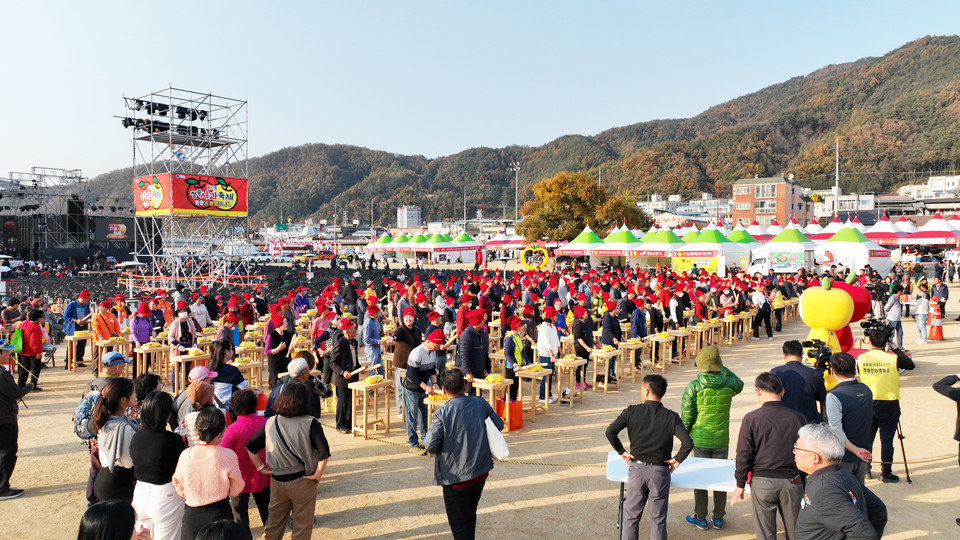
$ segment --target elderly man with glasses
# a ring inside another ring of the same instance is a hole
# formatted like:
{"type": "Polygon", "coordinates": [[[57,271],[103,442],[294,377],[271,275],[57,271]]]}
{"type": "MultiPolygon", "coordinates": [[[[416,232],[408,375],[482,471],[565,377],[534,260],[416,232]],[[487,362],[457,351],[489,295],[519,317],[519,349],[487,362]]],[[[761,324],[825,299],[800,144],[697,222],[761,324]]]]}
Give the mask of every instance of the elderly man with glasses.
{"type": "Polygon", "coordinates": [[[807,479],[795,530],[797,539],[837,540],[848,538],[876,539],[881,537],[887,520],[887,512],[884,503],[849,472],[838,465],[844,454],[845,436],[839,430],[823,424],[809,424],[800,428],[793,452],[797,468],[809,475],[807,479]]]}

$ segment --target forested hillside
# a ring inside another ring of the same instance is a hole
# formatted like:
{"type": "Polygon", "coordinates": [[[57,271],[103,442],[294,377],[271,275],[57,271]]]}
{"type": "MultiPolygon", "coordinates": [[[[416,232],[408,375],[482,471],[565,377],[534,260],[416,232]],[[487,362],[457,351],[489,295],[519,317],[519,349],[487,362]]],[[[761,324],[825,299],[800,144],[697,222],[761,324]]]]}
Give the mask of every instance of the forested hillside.
{"type": "MultiPolygon", "coordinates": [[[[792,173],[808,187],[825,187],[833,184],[835,137],[841,136],[841,180],[846,192],[887,190],[896,185],[923,180],[929,174],[956,172],[960,153],[960,37],[923,37],[879,58],[868,58],[847,64],[829,66],[711,108],[693,118],[644,122],[608,130],[595,136],[564,136],[540,147],[475,148],[436,159],[392,154],[353,146],[313,144],[279,150],[250,160],[251,210],[258,222],[287,218],[332,218],[334,204],[366,223],[372,202],[378,225],[395,225],[395,207],[405,204],[421,205],[424,220],[456,219],[463,216],[463,194],[466,189],[470,218],[482,204],[484,217],[513,217],[514,189],[510,161],[520,159],[520,202],[531,198],[530,185],[559,171],[602,171],[604,187],[637,198],[650,193],[694,195],[720,187],[721,193],[729,196],[729,187],[737,178],[792,173]]],[[[118,170],[93,179],[92,192],[121,197],[129,194],[131,170],[118,170]]]]}

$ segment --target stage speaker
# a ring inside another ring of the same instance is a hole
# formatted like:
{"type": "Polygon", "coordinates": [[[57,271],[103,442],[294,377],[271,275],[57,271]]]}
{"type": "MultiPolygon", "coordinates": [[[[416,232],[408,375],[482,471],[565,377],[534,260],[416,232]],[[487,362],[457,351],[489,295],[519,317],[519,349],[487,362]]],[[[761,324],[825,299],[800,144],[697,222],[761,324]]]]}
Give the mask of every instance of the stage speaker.
{"type": "Polygon", "coordinates": [[[81,200],[67,200],[67,232],[72,235],[79,235],[84,233],[86,229],[86,218],[84,214],[84,202],[81,200]]]}

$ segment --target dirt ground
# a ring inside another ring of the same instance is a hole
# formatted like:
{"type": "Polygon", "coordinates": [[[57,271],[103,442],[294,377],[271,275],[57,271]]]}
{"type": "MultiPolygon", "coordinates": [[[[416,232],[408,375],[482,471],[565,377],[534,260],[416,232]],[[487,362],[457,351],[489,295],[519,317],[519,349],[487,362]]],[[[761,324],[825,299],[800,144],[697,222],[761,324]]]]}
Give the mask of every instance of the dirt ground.
{"type": "MultiPolygon", "coordinates": [[[[639,381],[611,394],[587,393],[583,404],[572,408],[552,406],[550,415],[505,436],[511,448],[511,462],[497,464],[489,479],[480,504],[478,527],[479,538],[616,537],[618,485],[604,478],[604,465],[609,446],[603,431],[625,406],[638,400],[639,381]]],[[[396,420],[384,442],[341,435],[332,429],[332,414],[322,419],[333,453],[319,489],[313,538],[449,538],[440,488],[433,485],[433,458],[413,456],[406,451],[403,425],[396,420]]],[[[894,472],[902,477],[897,485],[867,479],[867,485],[886,502],[890,516],[885,538],[958,537],[960,530],[953,520],[960,515],[956,442],[952,439],[957,406],[932,390],[931,383],[948,374],[960,372],[957,344],[960,340],[960,323],[953,322],[960,305],[948,303],[944,341],[915,346],[916,328],[912,320],[906,321],[905,345],[913,351],[918,368],[902,376],[903,427],[912,483],[905,482],[900,446],[896,445],[894,472]]],[[[74,537],[86,503],[83,493],[89,466],[87,450],[71,431],[71,415],[90,372],[68,373],[62,369],[62,352],[55,368],[45,369],[40,376],[46,392],[30,395],[20,413],[19,461],[11,484],[27,491],[22,497],[1,503],[0,526],[4,538],[61,539],[74,537]]],[[[785,339],[803,339],[806,327],[796,320],[772,341],[763,340],[721,349],[724,363],[746,382],[745,391],[733,401],[731,456],[742,416],[759,405],[752,391],[753,377],[781,363],[780,345],[785,339]]],[[[692,511],[693,499],[691,490],[673,489],[667,528],[673,538],[753,538],[750,501],[728,510],[723,531],[700,532],[684,522],[683,517],[692,511]]],[[[683,388],[697,373],[690,362],[667,373],[670,385],[664,403],[677,412],[683,388]]],[[[261,531],[255,508],[250,512],[256,535],[261,531]]],[[[649,521],[641,521],[641,538],[647,535],[649,521]]],[[[879,457],[879,441],[873,452],[879,457]]]]}

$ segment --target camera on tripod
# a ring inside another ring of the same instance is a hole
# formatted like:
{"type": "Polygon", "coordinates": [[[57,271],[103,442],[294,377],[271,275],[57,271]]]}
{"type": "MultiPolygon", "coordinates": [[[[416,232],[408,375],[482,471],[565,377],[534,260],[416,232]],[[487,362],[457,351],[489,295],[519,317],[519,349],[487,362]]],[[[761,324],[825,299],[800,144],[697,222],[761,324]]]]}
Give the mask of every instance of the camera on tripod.
{"type": "Polygon", "coordinates": [[[865,336],[873,343],[879,343],[884,344],[890,341],[894,331],[893,327],[883,320],[864,320],[860,324],[865,336]]]}
{"type": "Polygon", "coordinates": [[[826,373],[829,369],[829,361],[833,353],[832,349],[825,343],[821,340],[815,339],[808,341],[802,341],[801,346],[807,349],[807,357],[814,360],[814,367],[822,373],[826,373]]]}

